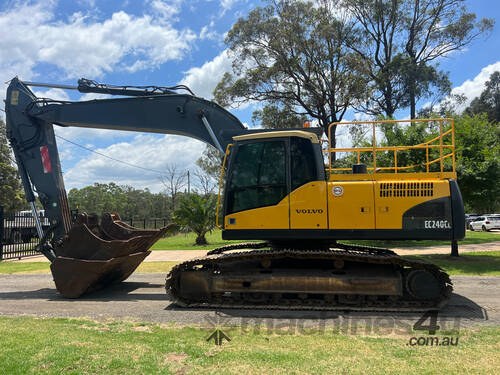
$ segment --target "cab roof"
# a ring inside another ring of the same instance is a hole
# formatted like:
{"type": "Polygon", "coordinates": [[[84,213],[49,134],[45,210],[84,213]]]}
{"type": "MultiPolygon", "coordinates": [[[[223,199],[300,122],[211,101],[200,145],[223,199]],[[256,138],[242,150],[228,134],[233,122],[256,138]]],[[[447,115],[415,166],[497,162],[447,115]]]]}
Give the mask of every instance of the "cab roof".
{"type": "Polygon", "coordinates": [[[319,140],[316,134],[311,132],[300,130],[285,130],[281,131],[274,131],[255,133],[243,135],[235,136],[233,138],[234,141],[242,141],[256,139],[276,138],[281,137],[299,137],[303,138],[308,139],[313,143],[319,143],[319,140]]]}

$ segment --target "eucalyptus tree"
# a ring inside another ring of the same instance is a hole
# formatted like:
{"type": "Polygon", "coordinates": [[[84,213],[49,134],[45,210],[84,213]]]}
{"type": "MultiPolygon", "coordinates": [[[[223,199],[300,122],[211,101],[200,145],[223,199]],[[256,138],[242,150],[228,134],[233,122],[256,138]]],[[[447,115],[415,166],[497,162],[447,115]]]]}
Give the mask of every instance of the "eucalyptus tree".
{"type": "Polygon", "coordinates": [[[350,47],[363,62],[371,81],[370,87],[371,91],[370,99],[361,107],[364,112],[374,115],[382,115],[393,117],[394,112],[399,109],[410,107],[410,118],[416,118],[416,101],[436,94],[448,94],[451,88],[448,73],[439,69],[439,59],[449,56],[452,52],[462,50],[477,38],[492,30],[495,21],[487,18],[478,19],[474,13],[468,11],[463,0],[342,0],[342,6],[357,22],[363,41],[351,43],[350,47]]]}
{"type": "MultiPolygon", "coordinates": [[[[254,119],[258,119],[269,126],[289,127],[295,125],[305,116],[323,128],[326,133],[330,123],[342,120],[347,110],[366,98],[366,82],[359,65],[359,58],[345,46],[356,43],[358,37],[354,28],[353,19],[345,14],[338,6],[338,1],[324,0],[313,2],[276,0],[267,2],[266,6],[256,8],[247,15],[236,22],[228,33],[226,39],[230,54],[233,59],[232,71],[226,73],[214,92],[215,100],[225,106],[261,102],[265,107],[254,115],[254,119]],[[284,119],[286,123],[278,123],[277,119],[284,119]]],[[[332,145],[335,145],[335,134],[333,130],[332,145]]]]}

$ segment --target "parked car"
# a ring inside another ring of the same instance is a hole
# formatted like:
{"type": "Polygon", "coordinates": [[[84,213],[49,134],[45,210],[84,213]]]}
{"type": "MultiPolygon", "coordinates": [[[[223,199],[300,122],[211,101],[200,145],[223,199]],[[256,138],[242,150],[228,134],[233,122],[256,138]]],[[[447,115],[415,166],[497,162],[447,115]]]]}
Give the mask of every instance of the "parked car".
{"type": "Polygon", "coordinates": [[[466,228],[470,229],[470,223],[480,217],[480,215],[478,214],[466,214],[465,217],[465,224],[466,228]]]}
{"type": "Polygon", "coordinates": [[[487,215],[485,216],[481,216],[477,218],[469,224],[469,228],[471,231],[480,230],[485,231],[489,231],[493,229],[500,229],[500,216],[494,215],[487,215]]]}

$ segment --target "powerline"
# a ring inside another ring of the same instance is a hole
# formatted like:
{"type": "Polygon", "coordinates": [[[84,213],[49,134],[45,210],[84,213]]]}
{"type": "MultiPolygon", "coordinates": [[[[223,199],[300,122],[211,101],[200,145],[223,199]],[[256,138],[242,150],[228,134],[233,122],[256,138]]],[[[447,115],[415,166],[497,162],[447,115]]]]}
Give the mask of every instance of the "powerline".
{"type": "Polygon", "coordinates": [[[163,172],[147,168],[142,167],[131,163],[114,158],[94,150],[74,142],[63,137],[58,135],[55,136],[63,140],[76,146],[104,157],[117,162],[136,168],[156,173],[161,174],[163,174],[163,172]]]}

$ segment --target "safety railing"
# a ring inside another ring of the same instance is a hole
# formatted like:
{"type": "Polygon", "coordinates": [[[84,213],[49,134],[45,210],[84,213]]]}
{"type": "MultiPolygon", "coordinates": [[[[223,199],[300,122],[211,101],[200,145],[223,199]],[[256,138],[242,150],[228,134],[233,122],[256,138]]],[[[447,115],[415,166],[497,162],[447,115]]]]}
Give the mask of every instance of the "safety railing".
{"type": "Polygon", "coordinates": [[[390,173],[395,174],[407,172],[427,173],[438,172],[442,174],[449,172],[455,175],[455,147],[454,124],[453,119],[448,118],[436,119],[392,120],[369,121],[337,122],[329,125],[329,142],[327,151],[329,155],[329,175],[352,173],[352,168],[345,165],[348,161],[359,164],[365,164],[368,173],[390,173]],[[429,124],[437,135],[431,139],[415,145],[388,145],[383,132],[376,127],[389,125],[404,126],[413,126],[416,122],[429,124]],[[359,147],[331,147],[331,135],[332,129],[345,126],[363,126],[372,137],[363,137],[363,145],[359,147]],[[406,152],[420,153],[415,157],[409,158],[408,155],[401,155],[406,152]],[[411,164],[404,165],[409,159],[419,160],[411,164]],[[383,138],[380,144],[376,143],[378,138],[383,138]],[[343,154],[347,156],[338,157],[343,154]],[[451,158],[451,162],[446,161],[451,158]]]}

